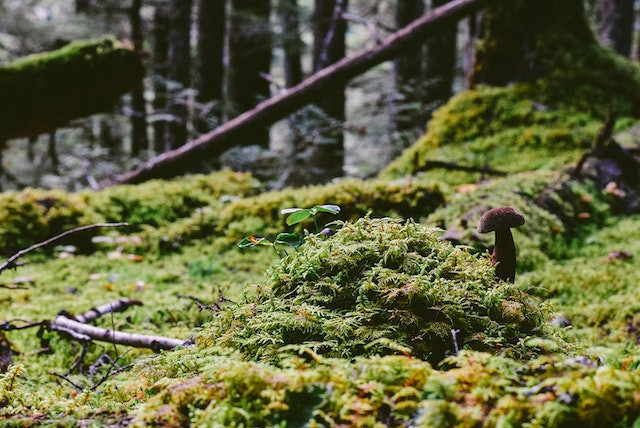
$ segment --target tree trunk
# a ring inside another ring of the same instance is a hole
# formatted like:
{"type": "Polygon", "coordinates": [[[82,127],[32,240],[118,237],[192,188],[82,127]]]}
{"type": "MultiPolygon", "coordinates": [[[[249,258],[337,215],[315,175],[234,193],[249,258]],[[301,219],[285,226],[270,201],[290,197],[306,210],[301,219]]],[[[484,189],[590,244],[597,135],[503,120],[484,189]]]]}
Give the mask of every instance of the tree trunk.
{"type": "Polygon", "coordinates": [[[445,24],[455,22],[476,11],[485,4],[487,0],[453,0],[447,5],[429,12],[408,26],[398,31],[374,47],[342,60],[314,74],[293,88],[261,103],[255,108],[225,123],[219,127],[182,147],[154,158],[142,167],[120,176],[110,184],[137,183],[154,178],[168,178],[178,175],[194,162],[200,160],[218,156],[233,146],[245,143],[244,133],[250,132],[258,126],[269,125],[314,102],[316,98],[324,95],[331,88],[345,85],[349,80],[382,63],[391,60],[404,53],[406,48],[414,45],[428,36],[436,33],[445,24]]]}
{"type": "MultiPolygon", "coordinates": [[[[229,60],[227,90],[228,94],[228,117],[235,117],[244,112],[253,109],[262,99],[270,98],[270,83],[262,74],[270,75],[271,61],[271,37],[269,21],[270,9],[270,0],[231,0],[231,24],[229,38],[229,60]]],[[[269,147],[269,126],[260,126],[245,135],[248,144],[257,144],[264,147],[269,147]]]]}
{"type": "MultiPolygon", "coordinates": [[[[148,148],[147,122],[146,119],[146,102],[144,96],[144,86],[142,83],[132,91],[132,108],[131,123],[132,127],[131,136],[131,152],[133,156],[139,155],[140,151],[148,148]]],[[[134,50],[140,54],[143,49],[143,26],[140,14],[140,10],[142,6],[142,0],[133,0],[130,11],[130,18],[131,34],[134,50]]]]}
{"type": "MultiPolygon", "coordinates": [[[[313,147],[313,152],[310,156],[310,163],[317,172],[317,179],[322,182],[343,175],[344,157],[344,141],[343,126],[345,119],[345,84],[339,84],[334,87],[327,89],[326,93],[316,99],[314,104],[326,114],[329,120],[327,128],[321,137],[322,141],[313,147]]],[[[316,73],[328,66],[337,62],[345,57],[346,49],[345,44],[346,22],[341,14],[347,10],[348,0],[315,0],[315,7],[313,19],[313,68],[316,73]]]]}
{"type": "Polygon", "coordinates": [[[498,86],[502,86],[519,81],[533,81],[547,71],[544,56],[537,53],[539,42],[551,37],[550,43],[554,43],[553,36],[559,34],[569,34],[577,41],[583,43],[591,43],[595,40],[585,18],[583,0],[512,0],[508,1],[493,0],[485,16],[486,32],[481,48],[477,51],[474,72],[472,79],[473,84],[484,83],[498,86]]]}
{"type": "Polygon", "coordinates": [[[626,57],[630,57],[631,53],[633,31],[634,19],[634,0],[600,0],[600,8],[601,18],[599,31],[602,42],[613,49],[620,54],[626,57]]]}
{"type": "Polygon", "coordinates": [[[299,28],[299,13],[297,0],[279,0],[279,12],[282,24],[282,43],[284,54],[284,61],[285,83],[287,88],[293,87],[301,82],[303,78],[301,59],[301,55],[304,49],[299,28]]]}
{"type": "MultiPolygon", "coordinates": [[[[434,110],[441,106],[451,97],[456,62],[457,46],[456,48],[457,34],[457,23],[451,23],[448,27],[443,27],[437,35],[432,36],[427,39],[426,48],[426,58],[424,74],[425,87],[425,91],[423,100],[425,113],[422,117],[422,126],[424,127],[434,110]]],[[[432,0],[432,7],[439,7],[449,2],[451,0],[432,0]]]]}
{"type": "MultiPolygon", "coordinates": [[[[422,44],[418,44],[410,49],[403,55],[394,61],[395,82],[400,99],[397,105],[394,119],[396,131],[407,131],[424,125],[420,112],[423,109],[413,107],[421,101],[420,90],[423,84],[422,61],[422,44]]],[[[424,12],[424,0],[398,0],[396,4],[395,19],[397,29],[404,27],[420,17],[424,12]]]]}
{"type": "MultiPolygon", "coordinates": [[[[153,22],[153,70],[154,76],[153,81],[154,99],[152,105],[156,115],[166,113],[167,103],[167,87],[166,82],[168,78],[168,56],[169,42],[168,38],[169,24],[169,14],[165,5],[159,5],[155,7],[153,22]]],[[[156,153],[164,153],[168,148],[166,144],[166,136],[167,128],[165,120],[156,120],[153,124],[153,148],[156,153]]]]}
{"type": "MultiPolygon", "coordinates": [[[[168,65],[168,76],[169,80],[179,85],[180,91],[189,88],[191,80],[190,75],[191,71],[190,38],[192,0],[170,0],[170,19],[168,65]]],[[[187,129],[188,114],[187,97],[182,94],[178,93],[173,96],[169,106],[169,112],[172,117],[168,129],[167,141],[170,148],[176,148],[186,143],[188,134],[187,129]]]]}
{"type": "MultiPolygon", "coordinates": [[[[219,123],[222,118],[221,106],[223,98],[224,66],[224,45],[226,17],[226,0],[199,0],[198,33],[197,79],[198,101],[202,103],[215,103],[211,110],[213,118],[219,123]]],[[[205,132],[211,129],[206,116],[198,119],[198,131],[205,132]]]]}

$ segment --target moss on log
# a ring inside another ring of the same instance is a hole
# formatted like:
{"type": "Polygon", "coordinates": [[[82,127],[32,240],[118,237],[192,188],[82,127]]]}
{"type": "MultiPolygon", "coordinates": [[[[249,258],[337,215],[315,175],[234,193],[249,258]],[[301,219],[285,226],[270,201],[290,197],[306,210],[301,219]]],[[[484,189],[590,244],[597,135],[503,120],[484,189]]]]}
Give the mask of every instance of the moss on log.
{"type": "Polygon", "coordinates": [[[75,41],[58,50],[32,55],[0,67],[0,142],[8,139],[35,135],[56,129],[74,119],[107,110],[119,96],[140,84],[143,74],[143,66],[140,55],[131,48],[112,38],[107,37],[98,40],[82,41],[75,41]]]}

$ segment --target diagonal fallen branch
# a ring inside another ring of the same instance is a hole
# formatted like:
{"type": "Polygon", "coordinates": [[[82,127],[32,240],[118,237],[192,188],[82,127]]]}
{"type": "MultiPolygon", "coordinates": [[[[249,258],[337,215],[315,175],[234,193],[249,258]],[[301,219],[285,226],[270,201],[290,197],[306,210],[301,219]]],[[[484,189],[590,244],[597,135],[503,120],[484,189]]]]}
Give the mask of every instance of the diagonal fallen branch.
{"type": "Polygon", "coordinates": [[[169,350],[181,345],[185,345],[186,341],[169,337],[129,333],[119,331],[111,329],[102,328],[89,325],[74,320],[64,315],[58,315],[50,325],[51,329],[56,330],[60,329],[66,333],[72,332],[79,337],[86,337],[92,340],[95,340],[135,347],[152,349],[157,352],[161,350],[169,350]]]}
{"type": "Polygon", "coordinates": [[[137,169],[116,177],[114,181],[106,184],[135,184],[154,178],[168,178],[176,175],[195,162],[220,155],[243,139],[243,133],[257,126],[271,125],[315,101],[317,97],[329,88],[344,84],[375,66],[405,53],[408,47],[421,45],[427,36],[438,33],[443,27],[455,22],[476,11],[487,3],[487,0],[454,0],[430,11],[390,36],[372,48],[358,52],[327,67],[310,76],[302,82],[282,93],[264,101],[251,110],[247,111],[223,124],[215,129],[180,147],[153,158],[146,164],[137,169]]]}
{"type": "Polygon", "coordinates": [[[62,238],[72,234],[100,227],[115,227],[128,226],[129,224],[125,222],[119,222],[117,223],[97,223],[78,227],[65,231],[46,240],[35,244],[19,251],[7,259],[7,261],[0,265],[0,272],[5,270],[14,266],[16,260],[21,257],[35,250],[51,244],[61,239],[62,238]]]}

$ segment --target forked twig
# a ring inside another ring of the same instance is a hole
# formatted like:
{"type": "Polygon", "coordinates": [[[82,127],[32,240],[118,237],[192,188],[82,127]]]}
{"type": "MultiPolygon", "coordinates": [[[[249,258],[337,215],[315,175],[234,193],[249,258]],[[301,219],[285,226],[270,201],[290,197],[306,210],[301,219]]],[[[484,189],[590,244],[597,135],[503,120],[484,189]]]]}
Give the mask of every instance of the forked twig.
{"type": "Polygon", "coordinates": [[[0,272],[1,272],[13,266],[14,262],[19,258],[35,250],[46,246],[62,238],[71,234],[88,230],[100,227],[116,227],[127,226],[130,224],[126,222],[119,222],[117,223],[97,223],[78,227],[65,231],[46,240],[35,244],[19,251],[7,259],[7,261],[0,265],[0,272]]]}

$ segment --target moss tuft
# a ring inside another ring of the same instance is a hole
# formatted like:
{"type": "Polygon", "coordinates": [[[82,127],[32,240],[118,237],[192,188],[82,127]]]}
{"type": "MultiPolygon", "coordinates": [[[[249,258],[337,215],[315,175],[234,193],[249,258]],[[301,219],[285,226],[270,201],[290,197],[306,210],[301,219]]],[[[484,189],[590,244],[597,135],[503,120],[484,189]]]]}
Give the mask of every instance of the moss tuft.
{"type": "Polygon", "coordinates": [[[283,346],[293,349],[309,348],[322,355],[349,358],[359,355],[404,352],[436,363],[457,348],[488,349],[511,355],[522,356],[528,351],[518,345],[528,335],[545,334],[544,323],[548,315],[535,301],[511,284],[495,282],[494,271],[487,258],[477,257],[441,241],[436,231],[410,221],[405,224],[398,220],[365,218],[353,223],[343,223],[337,234],[327,240],[310,234],[300,251],[292,253],[270,269],[268,282],[251,290],[245,297],[246,303],[224,311],[216,322],[202,334],[201,342],[234,346],[248,357],[266,360],[277,358],[283,346]]]}

